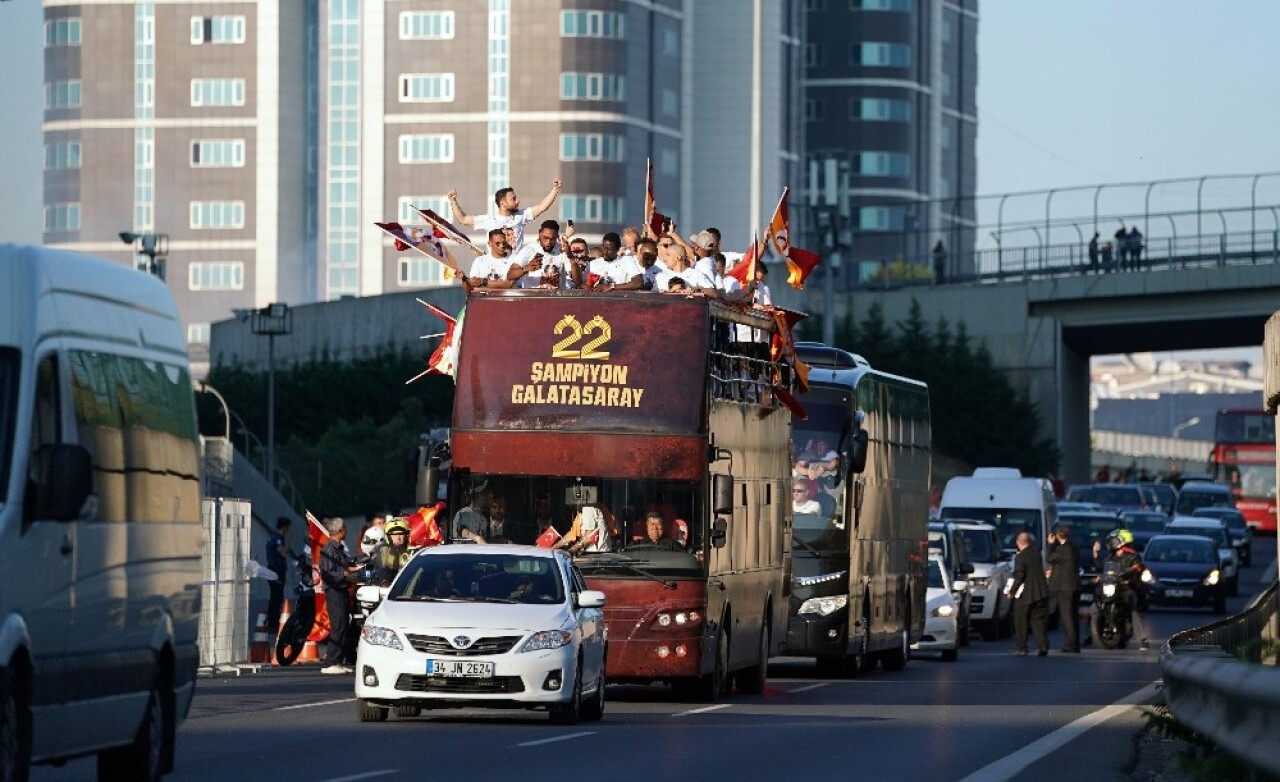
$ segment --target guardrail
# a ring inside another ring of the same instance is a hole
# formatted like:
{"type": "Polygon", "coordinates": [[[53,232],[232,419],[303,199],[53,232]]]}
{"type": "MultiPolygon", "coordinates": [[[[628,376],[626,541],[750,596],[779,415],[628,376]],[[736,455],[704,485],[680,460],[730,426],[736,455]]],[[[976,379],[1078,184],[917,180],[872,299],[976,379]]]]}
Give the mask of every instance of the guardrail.
{"type": "Polygon", "coordinates": [[[1274,583],[1242,613],[1219,622],[1174,634],[1161,652],[1165,700],[1177,720],[1251,765],[1272,774],[1280,774],[1280,669],[1276,662],[1280,584],[1274,583]]]}

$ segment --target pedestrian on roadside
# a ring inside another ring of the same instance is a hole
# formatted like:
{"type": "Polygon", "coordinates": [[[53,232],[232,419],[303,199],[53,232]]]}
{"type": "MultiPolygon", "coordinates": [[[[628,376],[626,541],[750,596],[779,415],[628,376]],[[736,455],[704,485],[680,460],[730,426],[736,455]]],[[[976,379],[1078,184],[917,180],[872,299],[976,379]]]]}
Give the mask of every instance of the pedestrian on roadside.
{"type": "Polygon", "coordinates": [[[1099,268],[1099,241],[1100,235],[1096,230],[1088,245],[1089,270],[1096,273],[1099,268]]]}
{"type": "Polygon", "coordinates": [[[266,619],[266,628],[273,636],[278,634],[280,616],[282,611],[289,557],[291,553],[289,549],[289,538],[292,524],[291,519],[285,516],[279,516],[276,523],[276,531],[268,539],[266,546],[266,565],[276,576],[276,580],[268,581],[269,596],[266,619]]]}
{"type": "Polygon", "coordinates": [[[1067,653],[1080,653],[1079,626],[1078,622],[1081,585],[1079,574],[1080,556],[1078,548],[1070,538],[1070,530],[1064,526],[1058,526],[1049,537],[1050,546],[1046,560],[1048,567],[1047,576],[1050,592],[1056,596],[1059,619],[1064,635],[1064,645],[1060,651],[1067,653]]]}
{"type": "Polygon", "coordinates": [[[1013,577],[1010,582],[1010,595],[1013,600],[1015,632],[1015,646],[1011,653],[1020,657],[1027,654],[1028,628],[1035,639],[1039,656],[1048,656],[1047,623],[1047,605],[1049,597],[1049,588],[1044,569],[1044,565],[1037,546],[1032,545],[1031,535],[1024,531],[1017,534],[1016,540],[1017,552],[1014,558],[1013,577]]]}
{"type": "Polygon", "coordinates": [[[328,518],[324,525],[330,541],[322,548],[319,566],[321,581],[325,588],[325,600],[330,623],[330,633],[326,639],[321,674],[350,674],[354,670],[343,663],[350,617],[349,588],[361,569],[345,547],[346,529],[345,522],[340,518],[328,518]]]}

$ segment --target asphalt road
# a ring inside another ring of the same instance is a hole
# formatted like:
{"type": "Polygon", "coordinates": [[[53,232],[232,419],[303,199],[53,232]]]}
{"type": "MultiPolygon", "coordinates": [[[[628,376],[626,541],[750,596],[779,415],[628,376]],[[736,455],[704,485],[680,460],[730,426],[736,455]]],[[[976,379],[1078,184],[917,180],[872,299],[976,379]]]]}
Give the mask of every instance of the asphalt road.
{"type": "MultiPolygon", "coordinates": [[[[1154,610],[1145,615],[1152,637],[1152,651],[1086,649],[1082,655],[1010,656],[1010,641],[974,642],[951,664],[923,654],[898,673],[873,672],[856,679],[829,679],[806,661],[782,657],[771,662],[769,686],[763,696],[732,697],[713,705],[680,701],[664,687],[610,687],[604,722],[568,727],[551,725],[543,713],[457,710],[377,724],[358,723],[349,678],[320,676],[315,665],[200,680],[192,713],[179,732],[175,780],[306,780],[325,781],[449,779],[763,780],[822,779],[897,780],[1127,780],[1134,733],[1142,723],[1137,707],[1157,699],[1158,648],[1171,633],[1216,619],[1207,613],[1154,610]]],[[[1242,571],[1241,596],[1228,600],[1229,611],[1240,611],[1275,557],[1272,538],[1255,544],[1256,565],[1242,571]]],[[[59,768],[38,767],[32,780],[88,780],[96,777],[93,759],[81,759],[59,768]]],[[[1062,645],[1059,631],[1050,636],[1053,650],[1062,645]]]]}

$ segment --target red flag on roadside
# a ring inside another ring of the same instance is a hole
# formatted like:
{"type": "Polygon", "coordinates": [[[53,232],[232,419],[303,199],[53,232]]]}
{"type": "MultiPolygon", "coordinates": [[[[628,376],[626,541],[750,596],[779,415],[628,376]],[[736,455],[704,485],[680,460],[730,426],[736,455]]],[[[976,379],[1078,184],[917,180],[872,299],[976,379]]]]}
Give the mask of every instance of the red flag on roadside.
{"type": "Polygon", "coordinates": [[[536,547],[549,548],[553,547],[560,538],[560,534],[555,530],[554,526],[548,526],[546,530],[537,537],[535,543],[536,547]]]}

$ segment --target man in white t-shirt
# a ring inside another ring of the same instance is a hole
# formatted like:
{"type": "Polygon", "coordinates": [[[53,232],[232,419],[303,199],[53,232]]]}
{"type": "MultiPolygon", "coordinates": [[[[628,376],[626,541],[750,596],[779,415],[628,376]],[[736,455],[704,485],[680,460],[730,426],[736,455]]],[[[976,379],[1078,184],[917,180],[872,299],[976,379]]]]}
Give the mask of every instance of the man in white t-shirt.
{"type": "Polygon", "coordinates": [[[655,277],[653,290],[661,292],[678,293],[700,292],[704,295],[714,298],[720,298],[720,293],[714,282],[700,271],[689,266],[686,252],[683,247],[677,244],[668,249],[668,269],[655,277]]]}
{"type": "Polygon", "coordinates": [[[508,277],[512,265],[509,246],[504,231],[500,229],[490,229],[488,236],[488,253],[475,258],[468,276],[462,280],[468,294],[477,288],[488,288],[501,289],[513,287],[513,283],[508,277]]]}
{"type": "Polygon", "coordinates": [[[595,283],[591,286],[594,290],[610,292],[616,290],[641,290],[643,281],[644,272],[634,256],[618,256],[622,241],[617,233],[609,232],[602,237],[601,248],[601,256],[592,260],[588,268],[588,285],[593,278],[595,283]]]}
{"type": "Polygon", "coordinates": [[[570,266],[568,257],[562,250],[563,239],[559,235],[560,226],[555,220],[546,220],[541,224],[535,241],[526,244],[511,256],[512,265],[507,277],[515,282],[515,287],[521,289],[550,288],[566,288],[570,280],[570,266]]]}
{"type": "Polygon", "coordinates": [[[811,514],[816,515],[821,514],[821,505],[817,500],[809,498],[810,482],[803,478],[795,477],[793,481],[793,513],[811,514]]]}
{"type": "Polygon", "coordinates": [[[520,209],[520,201],[513,188],[508,187],[498,190],[494,197],[497,213],[493,215],[468,215],[460,206],[456,189],[445,194],[451,205],[454,221],[476,230],[488,230],[510,228],[514,232],[511,250],[520,250],[524,242],[524,225],[538,218],[551,207],[562,187],[562,182],[558,178],[553,181],[551,189],[543,199],[532,208],[520,209]]]}
{"type": "Polygon", "coordinates": [[[690,237],[690,242],[693,248],[694,257],[691,261],[692,266],[718,284],[719,280],[715,265],[715,256],[717,243],[713,235],[706,231],[701,231],[690,237]]]}
{"type": "Polygon", "coordinates": [[[642,289],[651,291],[657,275],[666,270],[665,264],[658,260],[657,242],[653,239],[646,237],[638,241],[636,251],[636,257],[644,273],[642,289]]]}

